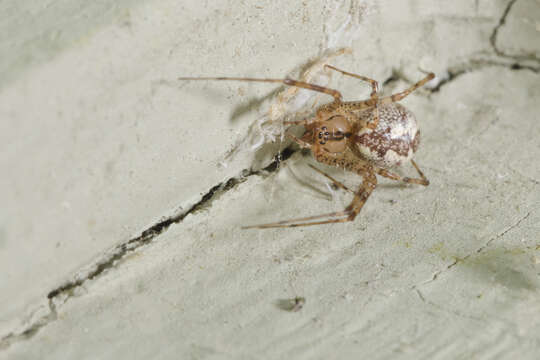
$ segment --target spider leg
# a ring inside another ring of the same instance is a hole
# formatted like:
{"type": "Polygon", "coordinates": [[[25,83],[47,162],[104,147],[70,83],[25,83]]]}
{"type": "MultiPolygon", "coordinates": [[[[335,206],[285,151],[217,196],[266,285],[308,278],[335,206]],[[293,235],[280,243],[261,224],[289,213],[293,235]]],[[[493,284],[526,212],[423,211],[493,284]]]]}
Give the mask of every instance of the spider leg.
{"type": "MultiPolygon", "coordinates": [[[[374,108],[374,112],[377,111],[377,119],[378,117],[378,110],[375,110],[379,104],[387,104],[399,101],[406,97],[415,90],[434,78],[436,76],[432,73],[429,73],[426,77],[413,85],[407,89],[401,92],[386,97],[375,99],[371,98],[366,100],[358,101],[353,101],[343,102],[337,105],[343,111],[357,111],[366,110],[370,108],[374,108]]],[[[368,123],[365,125],[369,127],[368,123]]],[[[372,123],[373,121],[369,122],[372,123]]]]}
{"type": "Polygon", "coordinates": [[[300,147],[304,148],[311,149],[311,144],[306,142],[299,138],[289,133],[286,133],[287,138],[288,137],[297,143],[300,147]]]}
{"type": "Polygon", "coordinates": [[[324,68],[328,68],[336,71],[348,76],[354,77],[369,83],[371,84],[372,90],[371,97],[376,96],[378,91],[378,83],[377,81],[367,77],[360,75],[344,71],[335,67],[331,65],[325,64],[324,68]]]}
{"type": "Polygon", "coordinates": [[[325,218],[340,217],[349,216],[349,212],[345,211],[335,212],[313,216],[307,217],[297,218],[274,222],[272,223],[244,226],[243,225],[242,229],[258,228],[260,229],[269,228],[276,228],[291,227],[306,226],[339,222],[349,221],[347,217],[340,219],[332,219],[315,222],[312,222],[311,220],[317,220],[315,219],[325,218]],[[305,221],[311,221],[310,223],[305,221]]]}
{"type": "Polygon", "coordinates": [[[326,173],[314,166],[310,164],[308,164],[310,167],[330,180],[331,180],[333,184],[337,187],[352,193],[354,194],[354,191],[353,191],[347,187],[342,183],[332,177],[326,173]]]}
{"type": "Polygon", "coordinates": [[[333,96],[336,103],[341,102],[342,96],[340,92],[336,90],[318,85],[300,81],[289,79],[277,79],[255,78],[231,77],[179,77],[178,80],[194,80],[198,81],[203,80],[211,80],[240,81],[259,82],[280,83],[291,86],[308,89],[314,91],[324,93],[333,96]]]}
{"type": "Polygon", "coordinates": [[[287,121],[283,121],[283,124],[286,125],[301,125],[305,126],[310,124],[314,122],[314,120],[310,118],[306,119],[300,120],[287,121]]]}
{"type": "Polygon", "coordinates": [[[256,228],[260,229],[273,228],[300,227],[325,224],[346,222],[353,221],[358,214],[376,186],[377,181],[374,172],[369,172],[364,175],[364,179],[360,187],[357,191],[351,203],[342,211],[300,218],[285,220],[271,223],[247,226],[241,227],[244,229],[256,228]],[[326,220],[316,221],[311,220],[321,219],[324,218],[331,218],[326,220]]]}
{"type": "Polygon", "coordinates": [[[393,94],[387,97],[380,99],[380,103],[385,104],[400,101],[418,88],[422,86],[435,77],[434,73],[429,73],[426,77],[416,83],[407,89],[401,92],[393,94]]]}
{"type": "Polygon", "coordinates": [[[427,187],[430,183],[423,173],[419,168],[417,164],[411,158],[411,162],[419,174],[420,178],[416,178],[402,177],[399,175],[389,171],[383,168],[375,168],[376,173],[382,176],[398,181],[402,181],[406,183],[423,185],[427,187]]]}
{"type": "Polygon", "coordinates": [[[379,121],[378,100],[378,82],[370,78],[360,75],[344,71],[333,66],[326,64],[325,67],[336,71],[348,76],[354,77],[369,83],[371,84],[372,90],[370,97],[374,107],[373,112],[373,118],[366,126],[370,129],[374,130],[377,126],[379,121]]]}
{"type": "Polygon", "coordinates": [[[426,178],[424,174],[420,169],[414,160],[411,159],[411,162],[414,167],[418,173],[421,178],[424,182],[422,185],[428,186],[430,183],[428,179],[426,178]]]}
{"type": "Polygon", "coordinates": [[[371,169],[363,174],[364,179],[360,187],[357,191],[351,203],[347,208],[350,208],[351,214],[349,217],[351,221],[354,220],[363,207],[365,203],[377,185],[377,179],[374,172],[371,169]]]}

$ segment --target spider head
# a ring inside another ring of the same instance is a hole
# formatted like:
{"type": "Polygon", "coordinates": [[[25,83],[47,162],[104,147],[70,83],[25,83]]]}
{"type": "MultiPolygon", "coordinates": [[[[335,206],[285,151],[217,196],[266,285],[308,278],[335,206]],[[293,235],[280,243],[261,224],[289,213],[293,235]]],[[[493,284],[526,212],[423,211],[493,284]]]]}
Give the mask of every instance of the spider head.
{"type": "Polygon", "coordinates": [[[313,146],[322,148],[324,151],[332,153],[341,153],[347,148],[348,139],[352,134],[352,127],[345,117],[338,115],[334,115],[322,121],[315,122],[312,126],[306,133],[309,131],[311,139],[310,139],[313,146]]]}

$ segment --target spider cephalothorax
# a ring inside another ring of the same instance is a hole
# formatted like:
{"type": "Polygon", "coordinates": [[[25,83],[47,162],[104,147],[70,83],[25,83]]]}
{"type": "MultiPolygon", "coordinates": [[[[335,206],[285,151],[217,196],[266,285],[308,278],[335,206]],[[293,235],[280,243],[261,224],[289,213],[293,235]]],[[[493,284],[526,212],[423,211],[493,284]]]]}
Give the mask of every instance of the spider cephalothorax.
{"type": "Polygon", "coordinates": [[[350,139],[353,134],[353,127],[346,118],[340,115],[334,115],[322,121],[318,122],[314,122],[312,126],[308,126],[302,138],[305,141],[312,144],[312,146],[321,148],[325,151],[331,153],[340,153],[344,151],[348,145],[350,139]]]}

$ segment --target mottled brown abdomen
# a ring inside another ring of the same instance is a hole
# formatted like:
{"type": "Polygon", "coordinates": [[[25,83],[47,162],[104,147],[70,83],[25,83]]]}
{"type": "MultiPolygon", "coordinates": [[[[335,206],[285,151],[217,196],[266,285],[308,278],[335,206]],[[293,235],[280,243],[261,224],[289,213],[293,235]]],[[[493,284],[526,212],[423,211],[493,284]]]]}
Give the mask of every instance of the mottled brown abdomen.
{"type": "MultiPolygon", "coordinates": [[[[400,165],[405,162],[411,160],[419,145],[419,132],[414,114],[398,103],[393,103],[379,106],[379,122],[376,130],[370,130],[366,128],[359,130],[354,137],[354,149],[361,156],[374,162],[376,165],[387,168],[400,165]]],[[[373,109],[358,113],[359,118],[367,122],[372,121],[374,114],[373,109]]]]}

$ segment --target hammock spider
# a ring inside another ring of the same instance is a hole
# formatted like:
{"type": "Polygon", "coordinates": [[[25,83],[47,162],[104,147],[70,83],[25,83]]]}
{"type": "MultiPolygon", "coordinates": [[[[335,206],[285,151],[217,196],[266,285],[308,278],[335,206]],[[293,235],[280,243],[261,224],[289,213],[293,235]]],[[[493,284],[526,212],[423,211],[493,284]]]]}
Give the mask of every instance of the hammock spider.
{"type": "Polygon", "coordinates": [[[318,172],[330,180],[337,187],[350,192],[354,195],[352,202],[342,211],[257,225],[245,226],[244,229],[253,228],[261,229],[306,226],[353,221],[377,185],[376,174],[398,181],[427,186],[429,182],[412,158],[419,145],[419,132],[414,114],[397,102],[403,99],[415,90],[434,78],[434,74],[430,73],[424,78],[405,90],[386,97],[379,98],[377,81],[363,76],[347,72],[330,65],[324,65],[327,68],[369,83],[372,89],[369,99],[343,102],[340,91],[310,83],[288,79],[272,79],[229,77],[182,77],[178,80],[225,80],[280,83],[327,94],[333,97],[333,101],[317,108],[314,117],[298,121],[286,121],[285,125],[302,125],[306,130],[301,138],[286,134],[302,148],[310,149],[315,159],[321,163],[346,169],[363,177],[363,181],[357,190],[353,191],[331,176],[312,166],[318,172]],[[420,178],[402,177],[388,169],[402,164],[410,160],[420,178]]]}

